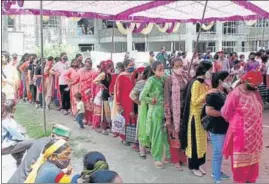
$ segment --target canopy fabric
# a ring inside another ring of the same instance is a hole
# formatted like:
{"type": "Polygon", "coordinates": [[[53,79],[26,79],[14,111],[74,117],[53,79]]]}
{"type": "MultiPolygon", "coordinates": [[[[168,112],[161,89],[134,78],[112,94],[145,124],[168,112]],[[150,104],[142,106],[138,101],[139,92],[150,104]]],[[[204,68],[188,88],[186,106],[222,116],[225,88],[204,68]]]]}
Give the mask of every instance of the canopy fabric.
{"type": "MultiPolygon", "coordinates": [[[[43,15],[50,16],[57,16],[76,17],[123,21],[140,22],[152,22],[156,23],[167,22],[201,22],[223,21],[254,20],[254,19],[269,18],[269,1],[240,0],[224,1],[208,1],[207,10],[206,8],[205,18],[201,21],[201,18],[204,7],[205,1],[180,1],[169,0],[165,1],[43,1],[43,15]]],[[[2,14],[10,15],[19,14],[29,14],[40,15],[40,1],[32,1],[16,0],[6,0],[2,0],[2,3],[13,2],[10,8],[2,8],[2,14]],[[21,2],[23,2],[23,6],[21,6],[21,2]]]]}

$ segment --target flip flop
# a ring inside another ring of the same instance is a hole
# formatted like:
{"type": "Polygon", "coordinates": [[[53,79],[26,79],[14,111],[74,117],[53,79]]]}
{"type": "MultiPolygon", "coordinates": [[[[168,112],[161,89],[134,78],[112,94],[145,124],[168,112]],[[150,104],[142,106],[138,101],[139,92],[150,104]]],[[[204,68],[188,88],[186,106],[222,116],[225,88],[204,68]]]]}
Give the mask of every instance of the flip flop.
{"type": "Polygon", "coordinates": [[[160,169],[164,169],[164,164],[163,166],[162,162],[156,162],[154,163],[156,168],[160,169]]]}

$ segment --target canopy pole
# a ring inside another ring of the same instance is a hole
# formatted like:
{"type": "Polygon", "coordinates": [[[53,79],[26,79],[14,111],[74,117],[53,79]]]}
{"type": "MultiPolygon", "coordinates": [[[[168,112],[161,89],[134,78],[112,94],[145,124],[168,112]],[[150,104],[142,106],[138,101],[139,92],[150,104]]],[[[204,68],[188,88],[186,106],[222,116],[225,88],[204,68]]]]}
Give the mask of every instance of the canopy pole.
{"type": "Polygon", "coordinates": [[[110,56],[111,60],[113,59],[113,55],[115,48],[114,43],[115,29],[115,20],[113,20],[113,28],[112,37],[112,41],[111,54],[111,58],[110,56]]]}
{"type": "Polygon", "coordinates": [[[195,56],[195,54],[197,51],[198,47],[198,43],[202,27],[202,23],[204,19],[207,6],[208,0],[206,0],[205,3],[203,12],[201,22],[199,29],[198,36],[197,34],[197,39],[195,45],[195,50],[194,50],[190,65],[189,64],[188,73],[190,74],[191,67],[195,56]]]}
{"type": "Polygon", "coordinates": [[[262,49],[266,48],[265,47],[265,41],[264,37],[265,33],[265,25],[266,21],[265,23],[266,19],[265,18],[261,19],[263,20],[263,28],[262,41],[262,49]]]}
{"type": "Polygon", "coordinates": [[[44,59],[43,44],[43,4],[42,0],[40,0],[40,37],[41,35],[40,42],[41,59],[41,66],[42,70],[40,71],[43,71],[42,74],[42,97],[43,113],[43,118],[44,128],[45,134],[47,133],[46,124],[46,111],[45,98],[45,94],[44,83],[45,85],[44,77],[44,66],[45,68],[43,57],[44,59]]]}

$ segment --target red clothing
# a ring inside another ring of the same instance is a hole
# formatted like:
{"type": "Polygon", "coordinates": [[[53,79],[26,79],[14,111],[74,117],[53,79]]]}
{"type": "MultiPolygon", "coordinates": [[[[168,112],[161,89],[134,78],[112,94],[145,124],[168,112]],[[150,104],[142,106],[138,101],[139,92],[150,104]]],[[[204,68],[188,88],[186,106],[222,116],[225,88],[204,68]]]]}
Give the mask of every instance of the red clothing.
{"type": "Polygon", "coordinates": [[[81,68],[78,73],[79,73],[79,92],[80,92],[82,96],[82,100],[84,104],[85,108],[85,119],[87,123],[85,124],[92,124],[92,119],[93,105],[91,101],[92,96],[91,91],[94,72],[93,70],[88,70],[84,68],[81,68]]]}
{"type": "Polygon", "coordinates": [[[112,74],[111,76],[111,80],[109,88],[109,92],[110,94],[114,94],[114,88],[116,81],[116,77],[117,79],[118,74],[112,74]]]}
{"type": "Polygon", "coordinates": [[[123,112],[123,116],[127,125],[131,123],[131,118],[130,114],[135,111],[133,111],[133,106],[134,106],[133,102],[129,96],[134,86],[133,82],[131,80],[131,76],[128,76],[123,73],[124,74],[121,74],[117,77],[115,87],[115,95],[116,103],[117,105],[121,105],[124,111],[123,112]]]}
{"type": "MultiPolygon", "coordinates": [[[[93,103],[93,110],[92,121],[93,129],[96,129],[100,127],[101,117],[101,112],[102,106],[99,104],[97,104],[93,103]]],[[[100,90],[100,86],[99,86],[93,82],[92,81],[91,90],[91,95],[92,95],[91,99],[92,103],[93,101],[101,89],[100,90]]],[[[100,74],[97,72],[93,72],[92,76],[93,80],[100,74]]]]}
{"type": "Polygon", "coordinates": [[[79,92],[79,83],[78,85],[79,75],[78,70],[73,68],[69,68],[65,74],[64,75],[65,79],[67,80],[69,85],[70,85],[70,99],[72,114],[75,115],[76,113],[76,101],[74,95],[79,92]]]}
{"type": "Polygon", "coordinates": [[[251,177],[251,182],[255,182],[258,176],[258,168],[257,166],[261,158],[262,151],[263,145],[263,125],[262,121],[263,105],[261,97],[259,92],[244,92],[242,88],[239,86],[232,91],[228,96],[224,105],[221,111],[222,115],[229,124],[229,127],[227,132],[223,149],[223,154],[225,158],[232,157],[232,166],[234,173],[234,181],[236,181],[239,176],[239,182],[246,182],[251,177]]]}

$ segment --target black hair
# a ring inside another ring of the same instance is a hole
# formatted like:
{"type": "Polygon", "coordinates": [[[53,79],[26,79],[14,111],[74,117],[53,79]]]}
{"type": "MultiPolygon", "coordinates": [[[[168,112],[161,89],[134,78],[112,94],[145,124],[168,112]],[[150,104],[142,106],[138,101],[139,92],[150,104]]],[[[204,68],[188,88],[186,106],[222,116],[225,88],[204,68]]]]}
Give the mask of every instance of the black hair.
{"type": "Polygon", "coordinates": [[[73,63],[77,61],[77,59],[72,59],[71,62],[71,68],[73,64],[73,63]]]}
{"type": "Polygon", "coordinates": [[[130,63],[134,61],[130,59],[125,59],[123,62],[124,69],[125,68],[127,68],[130,63]]]}
{"type": "Polygon", "coordinates": [[[142,79],[145,80],[154,75],[153,70],[152,72],[151,66],[147,66],[144,70],[143,74],[142,79]]]}
{"type": "Polygon", "coordinates": [[[214,60],[218,60],[219,59],[219,55],[217,54],[214,55],[214,60]]]}
{"type": "Polygon", "coordinates": [[[59,57],[55,57],[55,61],[56,63],[60,61],[62,59],[59,57]]]}
{"type": "Polygon", "coordinates": [[[255,53],[255,56],[257,56],[261,57],[262,53],[259,51],[255,53]]]}
{"type": "Polygon", "coordinates": [[[198,66],[196,71],[196,75],[195,78],[199,76],[202,76],[206,74],[206,72],[212,68],[212,63],[208,61],[202,61],[198,66]]]}
{"type": "Polygon", "coordinates": [[[116,65],[116,69],[117,68],[121,70],[124,70],[124,66],[122,62],[118,62],[116,65]]]}
{"type": "Polygon", "coordinates": [[[266,55],[269,55],[269,49],[267,50],[266,51],[266,55]]]}
{"type": "Polygon", "coordinates": [[[239,60],[235,60],[234,63],[235,64],[239,64],[241,62],[239,60]]]}
{"type": "Polygon", "coordinates": [[[152,51],[149,52],[150,56],[151,55],[155,53],[152,51]]]}
{"type": "Polygon", "coordinates": [[[83,162],[84,169],[89,170],[93,170],[95,165],[98,161],[102,161],[106,162],[106,158],[105,157],[102,153],[95,151],[87,153],[84,157],[83,162]]]}
{"type": "Polygon", "coordinates": [[[263,63],[266,63],[268,60],[268,56],[267,55],[263,55],[262,57],[261,55],[261,59],[263,63]]]}
{"type": "Polygon", "coordinates": [[[173,59],[171,63],[171,67],[174,67],[175,62],[180,61],[178,62],[183,62],[183,60],[179,57],[177,57],[173,59]]]}
{"type": "Polygon", "coordinates": [[[241,59],[246,56],[243,54],[241,54],[239,58],[241,59]]]}
{"type": "Polygon", "coordinates": [[[89,57],[85,59],[85,63],[88,62],[90,64],[92,64],[92,59],[89,57]]]}
{"type": "Polygon", "coordinates": [[[75,57],[76,59],[81,56],[83,55],[79,53],[77,53],[75,57]]]}
{"type": "Polygon", "coordinates": [[[152,71],[156,71],[157,67],[162,64],[164,64],[160,61],[156,61],[152,63],[151,67],[152,71]]]}
{"type": "Polygon", "coordinates": [[[217,88],[219,84],[219,80],[224,81],[229,75],[230,74],[226,71],[222,71],[220,72],[214,73],[212,77],[212,86],[213,88],[217,88]]]}
{"type": "Polygon", "coordinates": [[[61,58],[65,55],[67,55],[67,53],[66,52],[62,52],[60,55],[60,59],[61,58]]]}
{"type": "Polygon", "coordinates": [[[5,56],[5,57],[8,63],[10,60],[10,55],[8,51],[2,51],[1,55],[4,56],[5,56]]]}
{"type": "Polygon", "coordinates": [[[89,183],[114,183],[112,182],[116,179],[115,178],[119,176],[117,172],[108,170],[100,170],[96,172],[91,175],[89,179],[89,183]]]}
{"type": "Polygon", "coordinates": [[[47,59],[48,61],[52,61],[54,58],[51,56],[50,55],[47,59]]]}
{"type": "Polygon", "coordinates": [[[75,98],[79,100],[83,99],[82,98],[81,92],[80,94],[79,92],[75,94],[75,98]]]}

